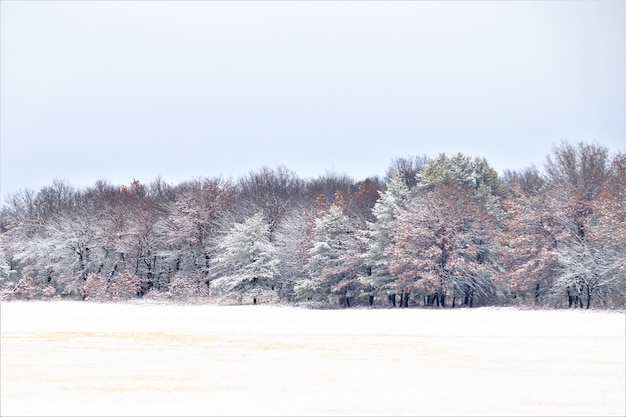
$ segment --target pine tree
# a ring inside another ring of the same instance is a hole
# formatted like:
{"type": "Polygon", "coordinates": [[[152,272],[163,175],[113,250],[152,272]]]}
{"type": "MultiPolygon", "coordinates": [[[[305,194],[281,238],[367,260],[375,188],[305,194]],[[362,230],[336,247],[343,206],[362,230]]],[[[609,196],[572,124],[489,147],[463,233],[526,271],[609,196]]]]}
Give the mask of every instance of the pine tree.
{"type": "Polygon", "coordinates": [[[242,222],[234,224],[231,230],[222,240],[219,245],[219,253],[215,260],[218,269],[223,275],[211,282],[212,293],[225,297],[237,297],[241,303],[250,300],[255,304],[259,301],[276,301],[277,297],[276,287],[278,282],[276,251],[275,247],[270,241],[270,228],[262,213],[258,213],[242,222]]]}
{"type": "Polygon", "coordinates": [[[393,229],[398,215],[404,211],[409,200],[410,192],[405,180],[397,171],[390,178],[385,191],[381,193],[373,209],[373,214],[376,220],[368,223],[368,228],[365,233],[365,239],[367,246],[367,250],[365,254],[365,262],[368,267],[369,274],[360,278],[361,282],[371,291],[372,295],[383,293],[395,301],[395,290],[392,288],[395,278],[389,271],[390,254],[387,250],[393,243],[393,229]]]}
{"type": "Polygon", "coordinates": [[[332,205],[329,211],[316,220],[313,246],[309,251],[309,258],[306,268],[311,279],[301,281],[295,286],[296,295],[302,299],[315,298],[327,301],[332,294],[338,295],[342,303],[349,307],[353,299],[358,293],[361,286],[358,277],[363,274],[362,247],[357,236],[357,229],[339,206],[332,205]]]}
{"type": "Polygon", "coordinates": [[[501,206],[500,198],[502,194],[502,184],[496,171],[490,166],[485,158],[472,158],[461,153],[449,157],[444,153],[440,153],[438,157],[431,160],[425,165],[423,170],[417,175],[418,183],[418,188],[422,190],[426,189],[431,190],[443,185],[454,187],[461,187],[470,190],[483,204],[490,215],[500,223],[504,220],[504,211],[501,206]]]}

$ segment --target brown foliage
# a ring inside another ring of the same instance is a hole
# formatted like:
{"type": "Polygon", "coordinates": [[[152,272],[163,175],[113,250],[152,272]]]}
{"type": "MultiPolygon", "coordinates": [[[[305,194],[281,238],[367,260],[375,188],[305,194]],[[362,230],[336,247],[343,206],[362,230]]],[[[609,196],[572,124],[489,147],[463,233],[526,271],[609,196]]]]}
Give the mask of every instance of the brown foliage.
{"type": "Polygon", "coordinates": [[[390,247],[392,257],[389,270],[397,277],[396,288],[399,292],[414,290],[428,294],[446,295],[457,287],[457,281],[467,276],[476,276],[488,272],[489,266],[484,261],[484,246],[491,238],[494,226],[482,205],[467,188],[444,185],[427,192],[410,206],[408,210],[399,217],[397,226],[394,232],[395,244],[390,247]]]}

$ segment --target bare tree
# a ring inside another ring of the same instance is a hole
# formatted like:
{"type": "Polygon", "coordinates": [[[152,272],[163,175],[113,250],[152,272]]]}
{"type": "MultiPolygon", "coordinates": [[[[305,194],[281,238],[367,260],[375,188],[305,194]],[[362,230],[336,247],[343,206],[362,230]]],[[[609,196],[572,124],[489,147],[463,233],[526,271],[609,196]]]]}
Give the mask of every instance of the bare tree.
{"type": "Polygon", "coordinates": [[[216,250],[218,237],[221,235],[224,219],[232,207],[234,201],[235,189],[231,183],[220,178],[200,179],[184,184],[177,193],[174,201],[170,206],[167,222],[167,240],[169,255],[169,259],[174,274],[183,274],[183,276],[195,276],[207,286],[209,285],[209,273],[216,250]]]}
{"type": "Polygon", "coordinates": [[[393,159],[390,166],[387,170],[384,179],[385,183],[389,182],[394,174],[400,175],[407,187],[412,188],[417,184],[417,176],[422,170],[428,161],[428,157],[425,155],[417,156],[399,157],[393,159]]]}
{"type": "Polygon", "coordinates": [[[273,240],[273,234],[279,224],[289,211],[298,205],[302,188],[302,182],[294,172],[282,165],[274,169],[263,167],[258,171],[250,173],[238,181],[238,198],[241,202],[241,208],[246,210],[244,216],[248,217],[260,210],[269,222],[271,239],[273,240]]]}

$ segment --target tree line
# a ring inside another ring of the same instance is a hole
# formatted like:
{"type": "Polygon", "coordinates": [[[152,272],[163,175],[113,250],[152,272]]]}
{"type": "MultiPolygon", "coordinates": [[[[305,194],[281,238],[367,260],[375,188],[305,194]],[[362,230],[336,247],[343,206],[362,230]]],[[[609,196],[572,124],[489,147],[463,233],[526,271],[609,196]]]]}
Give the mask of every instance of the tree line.
{"type": "Polygon", "coordinates": [[[626,296],[626,153],[613,154],[600,144],[562,142],[547,156],[542,170],[532,167],[499,175],[484,158],[472,158],[463,154],[401,157],[393,160],[385,176],[357,181],[348,176],[331,173],[305,180],[285,166],[265,167],[234,180],[202,177],[171,186],[159,178],[146,185],[136,181],[119,187],[103,180],[80,190],[59,179],[38,191],[22,190],[9,197],[0,210],[0,288],[3,299],[66,299],[116,301],[140,298],[185,302],[248,303],[303,303],[321,307],[380,306],[457,306],[516,305],[549,308],[624,308],[626,296]]]}

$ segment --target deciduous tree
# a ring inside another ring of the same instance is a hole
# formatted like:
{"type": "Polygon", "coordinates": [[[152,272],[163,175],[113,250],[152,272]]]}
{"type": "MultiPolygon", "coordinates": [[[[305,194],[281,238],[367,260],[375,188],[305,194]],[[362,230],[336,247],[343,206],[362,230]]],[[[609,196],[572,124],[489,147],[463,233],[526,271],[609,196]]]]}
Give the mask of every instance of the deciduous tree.
{"type": "Polygon", "coordinates": [[[617,235],[621,235],[624,227],[620,219],[619,201],[625,193],[620,185],[620,161],[623,156],[618,155],[613,164],[606,148],[600,145],[583,143],[572,144],[565,142],[553,149],[553,154],[548,157],[546,163],[549,191],[551,198],[550,212],[559,228],[556,253],[559,261],[559,273],[555,288],[558,293],[567,294],[569,305],[591,306],[593,295],[597,296],[600,288],[604,291],[617,287],[621,289],[624,278],[623,260],[624,248],[623,242],[612,241],[611,237],[605,235],[607,222],[616,226],[617,235]],[[617,208],[616,214],[607,214],[617,208]],[[617,169],[612,173],[611,166],[617,169]]]}
{"type": "Polygon", "coordinates": [[[445,306],[446,297],[451,294],[453,307],[457,297],[462,297],[465,304],[472,306],[477,298],[486,300],[493,296],[494,291],[492,280],[495,270],[493,249],[494,223],[481,201],[467,188],[461,185],[443,184],[432,189],[424,191],[415,197],[406,210],[399,217],[394,232],[394,244],[388,249],[391,254],[389,269],[397,278],[394,286],[404,297],[405,306],[408,295],[412,292],[424,297],[427,304],[436,303],[445,306]]]}

